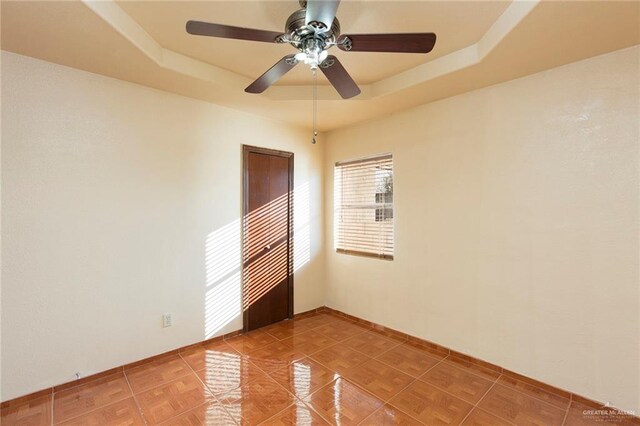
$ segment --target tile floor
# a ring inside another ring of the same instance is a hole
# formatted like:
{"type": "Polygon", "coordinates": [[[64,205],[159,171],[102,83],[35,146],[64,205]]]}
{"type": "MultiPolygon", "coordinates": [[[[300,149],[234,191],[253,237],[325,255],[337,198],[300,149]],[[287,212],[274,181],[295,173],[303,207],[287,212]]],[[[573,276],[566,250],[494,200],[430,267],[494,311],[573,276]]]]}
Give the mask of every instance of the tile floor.
{"type": "Polygon", "coordinates": [[[582,413],[588,408],[566,398],[497,373],[386,337],[334,316],[320,314],[283,322],[246,334],[166,357],[35,400],[2,410],[2,425],[259,425],[422,425],[595,425],[634,424],[628,419],[610,418],[589,418],[582,413]]]}

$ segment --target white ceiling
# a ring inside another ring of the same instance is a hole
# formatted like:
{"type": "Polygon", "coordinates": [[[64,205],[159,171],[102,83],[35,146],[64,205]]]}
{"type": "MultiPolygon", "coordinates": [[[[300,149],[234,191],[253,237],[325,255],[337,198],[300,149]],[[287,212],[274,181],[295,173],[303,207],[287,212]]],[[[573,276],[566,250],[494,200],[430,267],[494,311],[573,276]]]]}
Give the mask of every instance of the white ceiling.
{"type": "MultiPolygon", "coordinates": [[[[640,43],[640,1],[584,1],[472,1],[355,1],[343,0],[338,11],[343,33],[402,32],[427,31],[439,35],[435,49],[429,55],[346,52],[332,49],[362,89],[362,94],[351,100],[341,100],[326,81],[320,81],[320,129],[327,130],[386,115],[396,111],[640,43]]],[[[281,57],[293,51],[290,46],[191,36],[184,32],[185,20],[192,19],[271,30],[282,30],[286,17],[298,7],[297,1],[140,1],[135,2],[106,0],[99,2],[65,1],[1,1],[2,49],[267,116],[274,119],[306,127],[310,125],[310,71],[301,65],[262,95],[245,94],[243,89],[281,57]]]]}

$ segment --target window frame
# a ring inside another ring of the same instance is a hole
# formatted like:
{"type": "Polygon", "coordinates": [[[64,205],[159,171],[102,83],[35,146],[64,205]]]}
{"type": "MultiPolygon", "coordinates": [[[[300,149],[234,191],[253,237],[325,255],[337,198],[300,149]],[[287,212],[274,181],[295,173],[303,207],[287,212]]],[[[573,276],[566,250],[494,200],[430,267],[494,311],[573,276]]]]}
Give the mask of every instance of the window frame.
{"type": "MultiPolygon", "coordinates": [[[[386,252],[387,246],[382,251],[377,253],[372,251],[357,250],[346,248],[341,248],[341,235],[340,222],[343,208],[342,195],[344,188],[342,181],[338,181],[338,174],[341,167],[367,163],[375,164],[375,162],[389,160],[392,180],[394,176],[393,157],[392,153],[384,153],[375,155],[342,161],[337,161],[334,165],[334,228],[334,248],[337,253],[393,261],[395,254],[395,205],[393,191],[389,192],[378,192],[376,189],[374,204],[378,204],[378,197],[387,198],[384,194],[391,194],[391,202],[382,202],[380,207],[375,207],[371,208],[374,215],[374,223],[382,223],[391,221],[391,236],[390,253],[386,252]],[[392,216],[378,221],[378,211],[391,210],[392,216]],[[336,187],[339,183],[340,188],[336,187]],[[391,207],[387,206],[391,203],[391,207]],[[338,197],[338,190],[340,194],[338,197]]],[[[368,203],[361,203],[365,205],[368,203]]]]}

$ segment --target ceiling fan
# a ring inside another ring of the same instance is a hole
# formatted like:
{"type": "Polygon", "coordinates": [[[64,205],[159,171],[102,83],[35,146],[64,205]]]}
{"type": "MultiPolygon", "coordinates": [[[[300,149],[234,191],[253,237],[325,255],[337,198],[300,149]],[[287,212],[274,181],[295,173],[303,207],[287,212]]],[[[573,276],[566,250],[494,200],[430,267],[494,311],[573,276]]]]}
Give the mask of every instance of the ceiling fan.
{"type": "Polygon", "coordinates": [[[360,89],[336,57],[328,54],[328,48],[335,46],[344,51],[371,52],[429,53],[435,45],[436,37],[435,33],[366,34],[350,35],[341,35],[339,20],[335,17],[340,0],[299,0],[301,8],[288,17],[284,33],[231,26],[191,20],[186,23],[186,30],[189,34],[196,35],[283,44],[288,42],[300,52],[285,56],[244,90],[249,93],[262,93],[300,62],[307,64],[315,72],[319,68],[342,97],[346,99],[360,94],[360,89]]]}

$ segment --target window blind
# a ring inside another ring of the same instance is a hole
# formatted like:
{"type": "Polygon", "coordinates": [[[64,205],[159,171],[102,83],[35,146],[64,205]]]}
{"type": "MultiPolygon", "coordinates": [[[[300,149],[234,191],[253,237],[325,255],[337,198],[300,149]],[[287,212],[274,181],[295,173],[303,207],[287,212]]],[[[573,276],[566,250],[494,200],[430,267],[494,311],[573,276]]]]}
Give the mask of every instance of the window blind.
{"type": "Polygon", "coordinates": [[[394,246],[393,181],[393,162],[391,153],[357,160],[339,162],[335,164],[334,174],[335,240],[336,250],[343,253],[364,255],[393,260],[394,246]]]}

